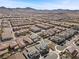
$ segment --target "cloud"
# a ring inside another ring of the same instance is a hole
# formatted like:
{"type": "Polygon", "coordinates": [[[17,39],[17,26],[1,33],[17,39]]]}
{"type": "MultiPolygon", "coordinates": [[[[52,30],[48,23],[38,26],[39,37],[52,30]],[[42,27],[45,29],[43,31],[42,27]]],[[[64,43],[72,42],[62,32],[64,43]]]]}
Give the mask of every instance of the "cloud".
{"type": "Polygon", "coordinates": [[[45,3],[41,5],[42,10],[43,8],[46,9],[73,9],[71,10],[79,9],[78,5],[79,7],[79,0],[62,0],[61,2],[57,3],[51,3],[53,2],[49,3],[45,3]]]}

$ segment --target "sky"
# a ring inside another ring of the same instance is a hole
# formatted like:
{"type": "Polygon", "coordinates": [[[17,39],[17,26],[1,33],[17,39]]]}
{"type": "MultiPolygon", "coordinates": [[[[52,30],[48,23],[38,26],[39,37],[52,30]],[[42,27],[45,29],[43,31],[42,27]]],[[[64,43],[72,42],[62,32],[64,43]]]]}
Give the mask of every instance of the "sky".
{"type": "Polygon", "coordinates": [[[22,7],[21,8],[29,7],[37,9],[50,9],[48,10],[57,9],[66,9],[77,10],[75,9],[79,10],[79,0],[0,0],[0,6],[4,6],[10,8],[22,7]]]}

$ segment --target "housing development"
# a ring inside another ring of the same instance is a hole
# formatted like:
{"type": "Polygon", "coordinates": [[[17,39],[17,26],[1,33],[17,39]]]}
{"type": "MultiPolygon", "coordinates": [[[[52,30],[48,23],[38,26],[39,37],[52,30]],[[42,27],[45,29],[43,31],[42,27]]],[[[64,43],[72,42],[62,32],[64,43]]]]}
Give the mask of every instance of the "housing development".
{"type": "Polygon", "coordinates": [[[30,8],[29,7],[24,9],[22,8],[10,8],[0,7],[0,59],[79,59],[79,11],[71,10],[51,10],[53,11],[49,10],[37,10],[30,8]]]}

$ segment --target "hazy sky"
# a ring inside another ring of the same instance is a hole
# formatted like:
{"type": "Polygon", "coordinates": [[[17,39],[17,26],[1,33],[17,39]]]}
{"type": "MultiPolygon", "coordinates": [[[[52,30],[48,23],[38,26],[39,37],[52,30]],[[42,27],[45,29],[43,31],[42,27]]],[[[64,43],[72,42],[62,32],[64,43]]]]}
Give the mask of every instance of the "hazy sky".
{"type": "Polygon", "coordinates": [[[0,0],[0,6],[11,7],[9,8],[22,7],[30,7],[38,9],[79,9],[79,0],[0,0]]]}

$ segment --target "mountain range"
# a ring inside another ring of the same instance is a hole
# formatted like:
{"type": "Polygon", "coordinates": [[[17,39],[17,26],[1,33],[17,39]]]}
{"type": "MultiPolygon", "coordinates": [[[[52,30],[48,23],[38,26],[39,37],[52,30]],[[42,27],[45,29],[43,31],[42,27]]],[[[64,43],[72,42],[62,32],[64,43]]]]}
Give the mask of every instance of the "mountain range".
{"type": "Polygon", "coordinates": [[[74,10],[64,9],[60,9],[48,10],[40,10],[29,7],[23,8],[18,8],[20,7],[16,8],[7,8],[3,6],[1,8],[0,6],[0,11],[5,12],[6,11],[11,12],[15,11],[20,12],[28,12],[41,13],[63,13],[70,12],[74,12],[79,13],[79,10],[74,10]]]}

